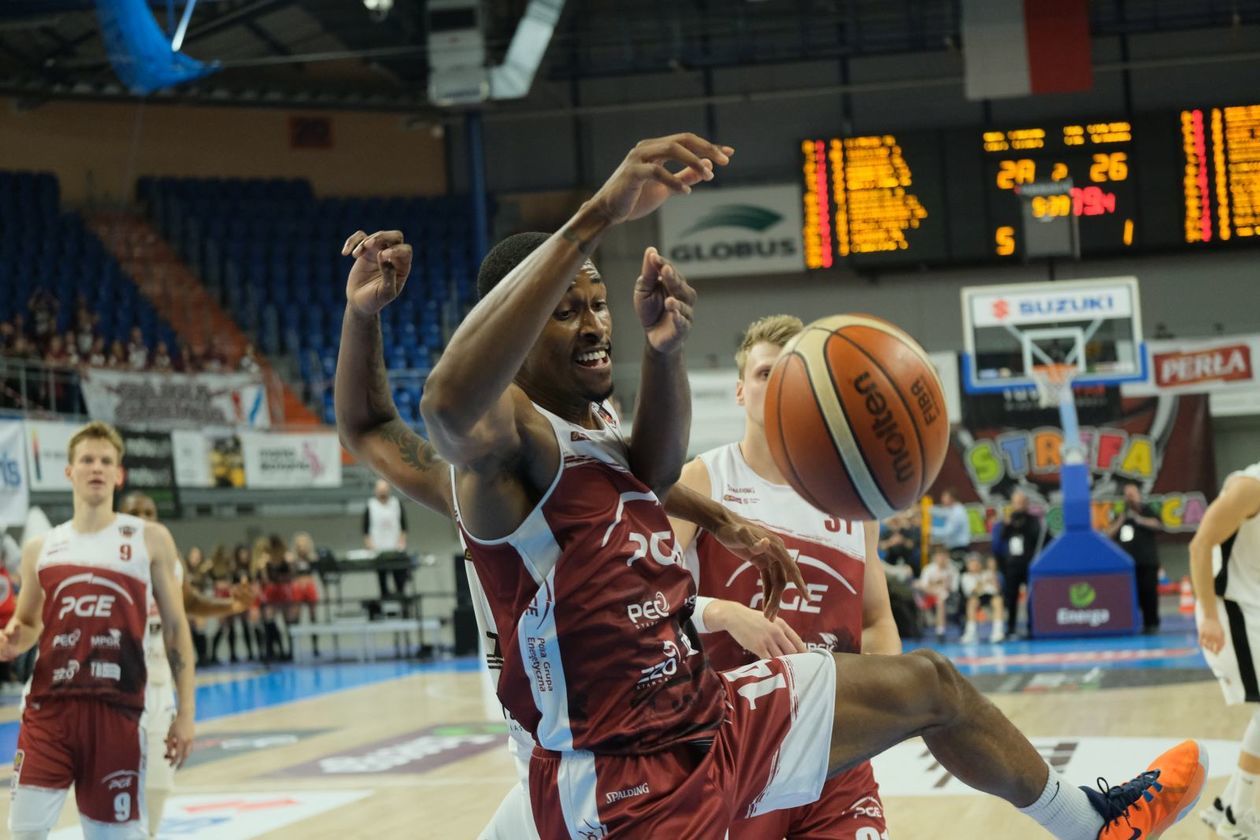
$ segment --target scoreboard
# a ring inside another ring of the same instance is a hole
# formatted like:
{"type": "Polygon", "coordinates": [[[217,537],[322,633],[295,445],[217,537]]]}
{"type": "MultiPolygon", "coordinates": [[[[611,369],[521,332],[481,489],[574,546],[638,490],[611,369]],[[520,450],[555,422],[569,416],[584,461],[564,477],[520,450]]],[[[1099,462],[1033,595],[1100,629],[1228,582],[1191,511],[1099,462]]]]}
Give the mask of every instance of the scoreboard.
{"type": "Polygon", "coordinates": [[[1211,107],[1122,119],[1081,120],[987,129],[952,129],[807,139],[801,142],[804,216],[803,240],[807,266],[817,270],[844,263],[858,268],[900,264],[1021,259],[1025,225],[1074,218],[1081,255],[1091,256],[1176,247],[1197,249],[1260,241],[1260,105],[1211,107]]]}

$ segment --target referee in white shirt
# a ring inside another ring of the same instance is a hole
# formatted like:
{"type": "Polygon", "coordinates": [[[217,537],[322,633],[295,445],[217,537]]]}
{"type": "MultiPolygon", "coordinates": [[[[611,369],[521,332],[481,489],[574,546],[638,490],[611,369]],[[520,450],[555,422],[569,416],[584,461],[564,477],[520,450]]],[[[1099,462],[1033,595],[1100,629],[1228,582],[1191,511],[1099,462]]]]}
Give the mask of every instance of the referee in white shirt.
{"type": "MultiPolygon", "coordinates": [[[[373,496],[368,500],[363,519],[364,544],[367,549],[380,552],[405,551],[407,543],[407,525],[405,512],[398,498],[393,495],[389,484],[383,480],[377,480],[373,496]]],[[[403,567],[392,571],[396,595],[402,596],[411,572],[403,567]]],[[[389,596],[387,571],[378,570],[377,574],[382,599],[389,596]]]]}

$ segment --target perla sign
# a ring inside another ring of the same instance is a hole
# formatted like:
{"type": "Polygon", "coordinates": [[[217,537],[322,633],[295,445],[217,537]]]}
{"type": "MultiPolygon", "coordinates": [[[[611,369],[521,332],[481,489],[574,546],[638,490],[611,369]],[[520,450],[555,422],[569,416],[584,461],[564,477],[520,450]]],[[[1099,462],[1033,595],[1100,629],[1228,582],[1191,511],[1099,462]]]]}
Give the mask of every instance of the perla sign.
{"type": "Polygon", "coordinates": [[[745,188],[708,189],[702,184],[691,195],[674,197],[664,205],[659,213],[661,250],[688,278],[758,274],[797,271],[805,268],[801,239],[802,209],[800,191],[795,184],[745,188]]]}

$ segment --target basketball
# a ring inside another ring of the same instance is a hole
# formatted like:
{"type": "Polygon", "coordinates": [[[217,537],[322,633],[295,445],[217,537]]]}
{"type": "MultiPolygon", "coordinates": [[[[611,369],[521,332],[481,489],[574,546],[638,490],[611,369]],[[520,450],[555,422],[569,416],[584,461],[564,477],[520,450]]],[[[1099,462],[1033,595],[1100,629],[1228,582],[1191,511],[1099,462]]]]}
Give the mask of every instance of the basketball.
{"type": "Polygon", "coordinates": [[[826,514],[849,520],[879,520],[917,503],[936,477],[948,452],[949,424],[941,381],[926,353],[914,339],[891,323],[872,316],[855,314],[826,317],[810,324],[787,344],[771,373],[766,392],[764,424],[773,459],[792,487],[808,502],[826,514]]]}

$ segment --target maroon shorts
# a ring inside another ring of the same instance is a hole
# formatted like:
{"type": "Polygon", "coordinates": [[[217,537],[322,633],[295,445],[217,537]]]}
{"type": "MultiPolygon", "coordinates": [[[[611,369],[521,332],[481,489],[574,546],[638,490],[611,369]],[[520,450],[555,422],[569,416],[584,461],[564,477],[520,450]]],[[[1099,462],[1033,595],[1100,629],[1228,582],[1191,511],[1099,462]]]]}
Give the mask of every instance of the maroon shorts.
{"type": "Polygon", "coordinates": [[[66,698],[39,704],[28,703],[23,711],[15,760],[14,788],[28,787],[61,790],[74,786],[79,813],[88,818],[103,823],[121,823],[140,819],[139,802],[143,787],[144,739],[140,729],[141,711],[83,698],[66,698]]]}
{"type": "Polygon", "coordinates": [[[886,824],[878,787],[870,763],[866,762],[827,781],[817,802],[794,808],[771,812],[758,817],[733,823],[730,829],[729,840],[781,840],[786,836],[798,840],[886,840],[886,824]]]}
{"type": "Polygon", "coordinates": [[[530,762],[530,800],[541,840],[577,838],[669,838],[673,840],[723,840],[732,820],[816,801],[826,776],[835,698],[835,663],[830,654],[812,652],[764,660],[722,673],[727,711],[710,744],[681,745],[665,751],[638,755],[596,755],[585,751],[555,752],[536,748],[530,762]]]}

